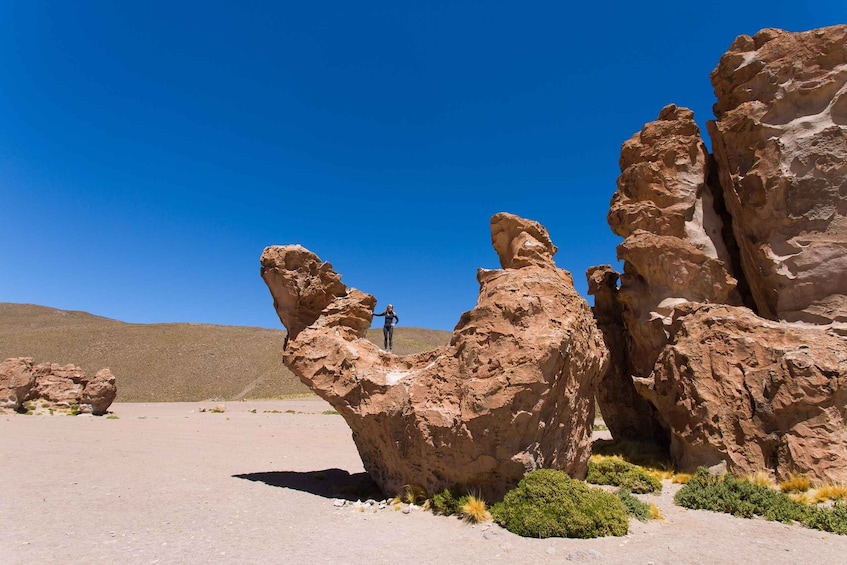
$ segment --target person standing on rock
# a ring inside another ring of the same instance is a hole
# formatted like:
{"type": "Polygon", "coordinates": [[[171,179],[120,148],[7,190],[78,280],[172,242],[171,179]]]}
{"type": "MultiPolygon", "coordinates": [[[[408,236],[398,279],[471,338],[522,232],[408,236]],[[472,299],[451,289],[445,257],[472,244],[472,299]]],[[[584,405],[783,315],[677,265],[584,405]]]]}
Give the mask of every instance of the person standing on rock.
{"type": "Polygon", "coordinates": [[[394,310],[393,305],[389,304],[383,313],[374,313],[375,316],[385,316],[383,331],[384,337],[384,349],[389,352],[391,352],[393,341],[393,334],[394,326],[399,323],[399,319],[394,310]]]}

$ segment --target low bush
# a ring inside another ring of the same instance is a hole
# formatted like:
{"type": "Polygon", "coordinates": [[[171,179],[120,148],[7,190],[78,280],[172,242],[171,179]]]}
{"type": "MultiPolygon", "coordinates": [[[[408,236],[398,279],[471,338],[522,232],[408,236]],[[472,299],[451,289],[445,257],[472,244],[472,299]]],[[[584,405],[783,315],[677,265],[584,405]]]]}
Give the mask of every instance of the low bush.
{"type": "Polygon", "coordinates": [[[627,462],[619,457],[592,456],[588,466],[587,482],[594,484],[617,486],[638,494],[654,492],[660,492],[662,488],[661,480],[637,466],[627,462]]]}
{"type": "Polygon", "coordinates": [[[637,519],[640,521],[646,521],[652,519],[651,505],[643,502],[634,496],[627,490],[622,488],[617,491],[617,495],[623,503],[628,515],[637,519]]]}
{"type": "Polygon", "coordinates": [[[773,488],[738,479],[729,475],[723,478],[710,475],[707,469],[701,468],[689,482],[679,490],[675,497],[675,503],[686,508],[712,510],[744,517],[761,516],[768,520],[787,522],[795,521],[811,528],[843,535],[847,535],[847,503],[836,501],[831,507],[821,506],[808,506],[773,488]]]}
{"type": "Polygon", "coordinates": [[[803,520],[804,525],[811,528],[843,535],[847,535],[847,506],[844,502],[838,501],[831,507],[813,507],[809,508],[806,515],[803,520]]]}
{"type": "Polygon", "coordinates": [[[459,511],[459,504],[460,498],[456,496],[454,492],[450,489],[446,489],[441,492],[434,494],[432,498],[431,507],[434,513],[447,516],[451,516],[457,514],[459,511]]]}
{"type": "Polygon", "coordinates": [[[747,480],[740,480],[730,475],[723,477],[711,475],[707,469],[701,467],[688,483],[678,491],[674,499],[676,504],[687,508],[712,510],[744,517],[761,516],[768,520],[787,522],[802,520],[806,510],[804,505],[773,489],[747,480]]]}
{"type": "Polygon", "coordinates": [[[492,516],[497,523],[517,535],[539,538],[555,537],[590,538],[610,535],[623,536],[628,532],[628,518],[623,502],[613,494],[588,487],[585,483],[572,479],[565,472],[548,469],[540,469],[527,474],[514,489],[507,493],[503,501],[494,505],[491,510],[492,516]]]}

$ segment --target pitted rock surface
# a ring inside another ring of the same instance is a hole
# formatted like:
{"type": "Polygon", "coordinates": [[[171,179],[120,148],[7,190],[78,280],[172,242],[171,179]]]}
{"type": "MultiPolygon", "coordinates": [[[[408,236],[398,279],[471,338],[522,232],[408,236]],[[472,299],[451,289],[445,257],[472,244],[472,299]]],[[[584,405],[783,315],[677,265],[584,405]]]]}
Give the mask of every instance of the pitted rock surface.
{"type": "Polygon", "coordinates": [[[105,414],[117,395],[116,381],[109,369],[103,369],[97,372],[94,377],[88,377],[81,368],[73,365],[61,365],[54,363],[42,363],[34,366],[32,358],[9,358],[0,364],[0,408],[15,410],[21,410],[25,402],[33,400],[46,407],[62,409],[75,409],[82,413],[101,415],[105,414]]]}
{"type": "Polygon", "coordinates": [[[797,472],[819,480],[843,481],[847,464],[844,391],[847,312],[847,29],[844,25],[797,33],[771,29],[736,39],[711,76],[717,99],[714,121],[707,123],[715,155],[708,155],[689,110],[670,105],[621,148],[621,174],[608,218],[613,231],[625,238],[617,250],[625,265],[617,289],[609,266],[589,270],[589,286],[595,297],[595,310],[616,367],[602,378],[598,398],[603,412],[615,415],[614,437],[641,436],[642,441],[656,441],[644,418],[665,429],[676,466],[687,469],[723,462],[733,472],[767,469],[779,478],[797,472]],[[627,381],[634,378],[637,390],[653,407],[636,414],[627,381]]]}
{"type": "MultiPolygon", "coordinates": [[[[301,380],[332,405],[347,420],[366,470],[387,494],[400,493],[405,485],[418,484],[431,494],[450,487],[467,486],[491,500],[500,497],[530,470],[542,467],[560,468],[575,477],[584,477],[590,453],[594,408],[593,388],[609,357],[587,303],[575,292],[570,274],[556,267],[553,259],[554,247],[542,225],[502,212],[491,219],[492,242],[504,268],[478,271],[480,291],[476,308],[463,314],[448,345],[430,352],[400,357],[382,351],[362,337],[370,323],[375,298],[354,289],[315,294],[334,297],[314,319],[289,315],[300,310],[298,303],[281,300],[280,296],[302,296],[299,284],[313,290],[318,284],[312,272],[325,273],[323,263],[314,255],[299,264],[319,267],[287,272],[287,254],[300,252],[299,245],[268,248],[262,255],[263,273],[278,273],[269,285],[281,321],[296,319],[308,324],[290,341],[284,355],[285,363],[301,380]]],[[[336,281],[335,275],[322,276],[323,280],[336,281]]]]}

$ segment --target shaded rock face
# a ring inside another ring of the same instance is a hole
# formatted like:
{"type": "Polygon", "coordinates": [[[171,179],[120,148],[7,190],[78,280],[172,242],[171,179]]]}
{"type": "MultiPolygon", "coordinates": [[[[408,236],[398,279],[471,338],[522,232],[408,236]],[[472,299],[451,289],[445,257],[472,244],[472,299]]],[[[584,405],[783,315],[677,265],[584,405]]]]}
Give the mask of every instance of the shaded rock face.
{"type": "MultiPolygon", "coordinates": [[[[601,379],[601,410],[637,420],[649,419],[667,431],[674,460],[682,470],[724,461],[732,471],[770,468],[779,477],[798,471],[822,480],[844,480],[840,468],[847,468],[843,389],[845,375],[843,339],[847,331],[847,118],[847,25],[800,33],[768,29],[736,40],[711,76],[717,99],[715,121],[708,123],[715,153],[709,156],[689,110],[670,105],[622,147],[621,174],[608,218],[613,231],[625,238],[617,252],[624,265],[619,288],[608,282],[618,274],[607,267],[589,269],[589,284],[612,356],[624,370],[601,379]],[[654,407],[635,416],[627,386],[633,378],[640,396],[654,407]]],[[[641,421],[617,424],[644,441],[656,441],[652,430],[641,421]]]]}
{"type": "Polygon", "coordinates": [[[589,268],[588,274],[588,293],[594,296],[593,313],[610,354],[610,362],[597,387],[597,401],[605,423],[614,438],[632,441],[648,442],[668,446],[669,440],[666,429],[661,423],[655,408],[639,394],[631,377],[634,372],[628,354],[628,337],[622,324],[622,306],[618,299],[617,287],[619,275],[608,265],[589,268]]]}
{"type": "Polygon", "coordinates": [[[32,358],[9,358],[0,364],[0,408],[15,410],[21,410],[24,402],[34,400],[46,406],[64,409],[77,409],[81,413],[104,415],[116,396],[115,378],[108,369],[102,369],[92,378],[87,377],[81,368],[71,365],[62,366],[54,363],[45,363],[34,365],[32,358]]]}
{"type": "Polygon", "coordinates": [[[500,497],[530,470],[543,467],[562,469],[574,477],[585,477],[594,415],[593,389],[609,358],[586,302],[575,292],[570,274],[554,266],[554,246],[542,225],[508,214],[497,214],[491,220],[492,240],[503,269],[478,271],[480,291],[476,308],[463,314],[448,345],[428,353],[399,357],[383,352],[363,337],[370,324],[375,299],[355,289],[335,290],[322,294],[335,296],[313,320],[290,315],[302,310],[297,303],[287,303],[279,297],[303,295],[299,285],[312,290],[320,284],[314,274],[332,271],[313,254],[297,273],[289,273],[289,253],[302,254],[301,246],[268,247],[262,255],[262,271],[282,320],[297,319],[306,324],[290,341],[284,356],[286,365],[346,419],[366,469],[386,493],[402,492],[404,485],[418,484],[431,493],[457,486],[468,486],[492,500],[500,497]],[[281,304],[290,304],[290,310],[280,311],[281,304]]]}

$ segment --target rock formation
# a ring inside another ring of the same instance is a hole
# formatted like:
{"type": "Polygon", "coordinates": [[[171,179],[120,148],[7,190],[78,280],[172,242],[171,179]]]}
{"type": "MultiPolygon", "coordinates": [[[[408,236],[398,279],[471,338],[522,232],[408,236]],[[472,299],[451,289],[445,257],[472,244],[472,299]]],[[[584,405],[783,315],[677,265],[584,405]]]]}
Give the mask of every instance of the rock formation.
{"type": "Polygon", "coordinates": [[[637,419],[648,419],[668,432],[673,459],[683,470],[724,461],[732,472],[770,468],[778,478],[797,471],[822,480],[847,479],[844,339],[847,332],[847,139],[847,25],[800,33],[769,29],[736,39],[711,76],[717,97],[716,120],[707,124],[716,154],[708,155],[690,110],[670,105],[623,146],[618,190],[612,200],[608,223],[624,240],[617,250],[625,268],[617,289],[610,266],[588,270],[590,290],[595,296],[595,312],[621,372],[605,374],[599,396],[602,411],[637,420],[616,426],[645,441],[656,441],[655,430],[637,419]],[[654,407],[635,416],[629,384],[633,377],[639,394],[654,407]]]}
{"type": "Polygon", "coordinates": [[[816,323],[847,322],[847,134],[847,26],[842,25],[800,33],[765,28],[753,37],[739,36],[711,75],[717,99],[714,109],[717,120],[708,123],[727,207],[733,218],[733,230],[741,251],[741,262],[759,314],[767,318],[816,323]]]}
{"type": "Polygon", "coordinates": [[[586,302],[575,292],[570,274],[556,267],[552,257],[556,250],[542,225],[503,212],[491,218],[492,241],[503,268],[477,272],[480,290],[476,308],[463,314],[448,345],[430,352],[400,357],[384,352],[363,338],[371,323],[375,298],[358,290],[344,288],[330,266],[298,245],[268,247],[261,256],[261,274],[270,289],[280,319],[292,334],[283,358],[288,367],[341,414],[350,426],[365,468],[386,493],[399,493],[405,485],[418,484],[431,493],[457,486],[471,487],[491,500],[500,497],[530,470],[543,467],[558,468],[580,479],[586,472],[594,412],[593,389],[609,358],[586,302]]]}
{"type": "Polygon", "coordinates": [[[0,363],[0,408],[20,411],[26,401],[33,401],[41,407],[72,410],[97,415],[104,415],[116,396],[115,378],[108,369],[102,369],[92,378],[87,377],[81,369],[73,365],[62,366],[54,363],[45,363],[34,365],[32,358],[10,358],[0,363]]]}
{"type": "Polygon", "coordinates": [[[844,483],[847,478],[847,341],[813,327],[762,320],[747,308],[686,303],[674,313],[674,342],[661,352],[651,378],[642,381],[646,386],[645,394],[657,408],[671,430],[671,454],[681,468],[692,469],[699,465],[714,465],[726,460],[729,469],[737,473],[746,473],[762,469],[773,469],[781,479],[792,473],[844,483]]]}

